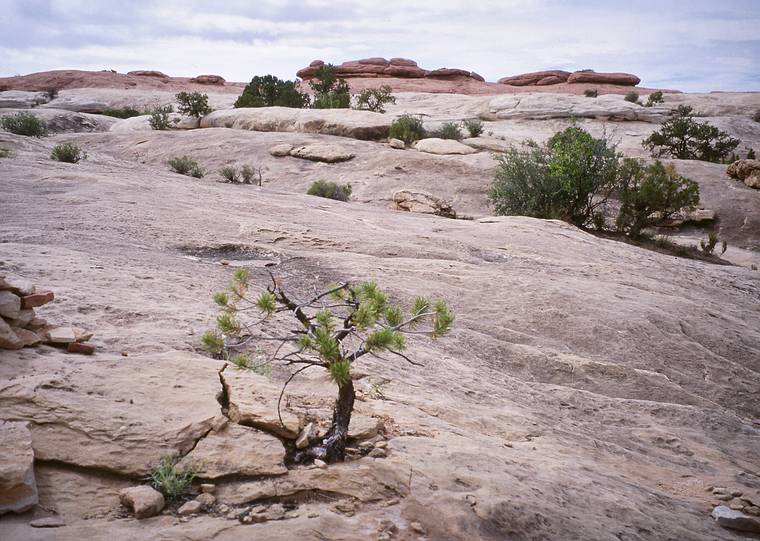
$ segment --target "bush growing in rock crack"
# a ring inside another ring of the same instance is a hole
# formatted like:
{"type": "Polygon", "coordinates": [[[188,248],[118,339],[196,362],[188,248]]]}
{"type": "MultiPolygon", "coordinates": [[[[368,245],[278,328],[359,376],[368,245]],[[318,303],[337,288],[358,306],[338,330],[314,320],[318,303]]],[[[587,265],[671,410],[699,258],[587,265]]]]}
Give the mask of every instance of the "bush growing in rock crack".
{"type": "Polygon", "coordinates": [[[197,92],[187,93],[189,92],[180,92],[175,95],[175,98],[178,103],[178,112],[185,115],[197,118],[200,118],[207,115],[213,111],[208,104],[208,94],[197,92]]]}
{"type": "MultiPolygon", "coordinates": [[[[324,369],[337,387],[338,396],[333,409],[332,423],[327,433],[318,441],[311,441],[293,456],[294,462],[301,463],[316,459],[332,462],[344,460],[348,430],[356,396],[351,373],[353,363],[366,355],[385,360],[383,354],[393,355],[415,366],[420,365],[402,353],[406,346],[406,337],[423,334],[435,339],[448,333],[454,322],[454,315],[444,301],[433,302],[423,297],[416,298],[409,312],[388,301],[387,295],[372,281],[354,285],[345,282],[333,285],[296,302],[270,272],[272,284],[257,297],[249,296],[251,287],[249,272],[244,268],[237,268],[228,289],[213,296],[220,309],[216,329],[204,335],[204,345],[210,345],[213,354],[226,359],[248,348],[258,340],[268,348],[267,364],[280,363],[284,366],[299,366],[284,383],[281,398],[291,380],[302,371],[314,367],[324,369]],[[260,312],[253,316],[248,308],[256,306],[260,312]],[[265,325],[265,332],[259,332],[257,327],[265,325]],[[245,308],[237,308],[240,302],[245,308]]],[[[282,423],[278,401],[278,414],[282,423]]]]}
{"type": "Polygon", "coordinates": [[[295,108],[309,107],[310,101],[308,94],[299,91],[297,82],[282,80],[272,75],[264,76],[254,76],[234,104],[234,108],[251,107],[259,107],[278,106],[295,108]]]}
{"type": "MultiPolygon", "coordinates": [[[[707,240],[700,240],[700,248],[705,255],[713,255],[716,246],[719,240],[719,235],[715,232],[709,232],[707,240]]],[[[722,242],[722,246],[721,256],[726,252],[727,248],[727,243],[724,239],[722,242]]]]}
{"type": "Polygon", "coordinates": [[[172,121],[169,116],[174,111],[172,104],[154,107],[148,111],[150,116],[149,123],[152,129],[157,130],[168,130],[177,122],[176,120],[172,121]]]}
{"type": "Polygon", "coordinates": [[[389,138],[395,138],[404,141],[407,146],[425,137],[426,133],[421,119],[417,117],[408,114],[404,114],[392,122],[389,131],[389,138]]]}
{"type": "Polygon", "coordinates": [[[167,162],[170,168],[175,172],[182,175],[190,176],[196,178],[202,178],[205,174],[197,162],[187,155],[176,157],[171,159],[167,162]]]}
{"type": "Polygon", "coordinates": [[[344,79],[338,78],[336,67],[331,64],[326,64],[319,67],[316,71],[314,77],[310,82],[310,86],[314,92],[314,100],[312,106],[317,109],[349,108],[351,99],[349,85],[344,79]]]}
{"type": "Polygon", "coordinates": [[[179,499],[189,491],[200,469],[199,465],[192,463],[182,467],[178,467],[178,459],[173,456],[166,456],[161,458],[159,463],[153,468],[150,471],[146,478],[155,489],[162,493],[167,500],[171,501],[179,499]]]}
{"type": "Polygon", "coordinates": [[[463,121],[463,126],[468,132],[470,137],[474,138],[478,137],[482,134],[484,130],[484,126],[482,121],[478,119],[471,119],[463,121]]]}
{"type": "Polygon", "coordinates": [[[356,97],[356,109],[384,113],[385,109],[384,106],[389,103],[396,104],[396,99],[392,94],[392,88],[386,84],[377,88],[362,89],[356,97]]]}
{"type": "Polygon", "coordinates": [[[634,91],[629,91],[631,92],[626,93],[624,97],[625,101],[637,104],[641,104],[639,102],[639,95],[638,93],[634,91]]]}
{"type": "Polygon", "coordinates": [[[653,157],[671,157],[681,159],[701,160],[717,163],[726,162],[729,157],[738,146],[740,141],[706,122],[699,122],[694,119],[693,110],[690,106],[681,105],[672,114],[671,118],[664,122],[660,130],[653,133],[642,142],[642,146],[650,151],[653,157]]]}
{"type": "Polygon", "coordinates": [[[348,201],[352,192],[352,188],[350,184],[340,185],[334,182],[321,180],[319,180],[312,183],[306,194],[341,201],[348,201]]]}
{"type": "Polygon", "coordinates": [[[458,124],[453,122],[445,123],[438,129],[428,133],[426,137],[435,138],[457,140],[461,140],[463,136],[460,128],[458,124]]]}
{"type": "Polygon", "coordinates": [[[663,91],[657,91],[650,94],[649,95],[646,102],[645,107],[651,107],[656,104],[660,104],[664,103],[663,91]]]}
{"type": "Polygon", "coordinates": [[[5,130],[17,135],[37,137],[42,137],[47,135],[47,130],[41,120],[34,114],[27,112],[21,112],[13,115],[7,115],[0,118],[0,125],[5,130]]]}
{"type": "Polygon", "coordinates": [[[63,143],[55,146],[51,153],[51,159],[61,162],[70,163],[78,163],[79,161],[87,158],[86,152],[82,151],[80,147],[73,143],[63,143]]]}

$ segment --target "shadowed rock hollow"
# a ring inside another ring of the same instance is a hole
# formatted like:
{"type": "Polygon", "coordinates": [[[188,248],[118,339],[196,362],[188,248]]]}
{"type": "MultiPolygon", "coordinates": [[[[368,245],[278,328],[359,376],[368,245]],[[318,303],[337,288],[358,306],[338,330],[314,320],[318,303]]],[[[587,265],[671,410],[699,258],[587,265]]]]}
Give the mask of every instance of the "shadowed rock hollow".
{"type": "MultiPolygon", "coordinates": [[[[399,150],[349,133],[307,128],[302,112],[222,110],[205,118],[200,129],[159,132],[140,127],[120,133],[117,121],[89,134],[66,130],[41,140],[0,132],[0,144],[15,153],[0,162],[3,202],[0,269],[55,291],[56,301],[38,310],[44,318],[94,330],[97,354],[86,358],[47,346],[0,352],[0,417],[18,427],[28,422],[39,503],[31,512],[0,517],[0,539],[125,539],[396,539],[731,540],[744,538],[717,525],[709,514],[720,500],[707,487],[728,487],[754,503],[760,500],[760,274],[749,266],[758,261],[760,192],[730,178],[723,165],[676,161],[680,171],[699,182],[705,206],[716,211],[731,246],[725,257],[742,265],[724,266],[680,258],[597,237],[560,222],[518,217],[491,217],[486,195],[495,164],[489,150],[529,137],[542,141],[577,117],[586,129],[618,137],[626,154],[644,155],[639,142],[658,126],[666,110],[686,101],[704,109],[714,123],[759,149],[760,131],[746,115],[759,99],[751,95],[669,95],[664,106],[632,117],[619,95],[586,102],[558,94],[528,95],[525,102],[493,97],[407,93],[383,115],[336,114],[328,126],[374,127],[404,112],[423,113],[427,125],[480,116],[487,126],[473,153],[437,155],[413,149],[399,150]],[[438,341],[410,340],[409,355],[425,367],[413,367],[399,358],[359,362],[354,373],[360,393],[349,437],[358,454],[343,465],[287,467],[285,446],[309,422],[328,422],[336,388],[323,373],[308,370],[287,389],[280,426],[275,405],[287,371],[277,368],[270,377],[247,373],[198,353],[198,337],[215,322],[210,294],[225,286],[235,265],[251,268],[256,291],[267,283],[265,264],[302,298],[328,281],[373,279],[404,305],[418,294],[446,298],[458,317],[451,335],[438,341]],[[214,510],[179,519],[172,508],[142,521],[124,515],[118,491],[136,484],[162,456],[173,453],[203,462],[202,481],[216,483],[214,510]],[[449,203],[465,221],[392,209],[395,192],[426,192],[449,203]],[[355,157],[337,164],[269,153],[282,144],[294,148],[315,144],[336,145],[355,157]],[[222,184],[216,170],[245,162],[263,168],[263,187],[222,184]],[[345,203],[304,195],[309,183],[322,179],[353,184],[352,201],[345,203]],[[51,147],[66,140],[79,144],[90,156],[78,165],[49,160],[51,147]],[[202,180],[169,172],[165,161],[187,153],[209,172],[202,180]],[[66,525],[53,529],[32,528],[30,521],[55,514],[66,525]],[[259,119],[267,114],[287,116],[274,130],[259,119]],[[246,525],[235,510],[264,519],[246,525]]],[[[78,88],[59,93],[119,100],[158,99],[146,90],[87,94],[78,88]]]]}

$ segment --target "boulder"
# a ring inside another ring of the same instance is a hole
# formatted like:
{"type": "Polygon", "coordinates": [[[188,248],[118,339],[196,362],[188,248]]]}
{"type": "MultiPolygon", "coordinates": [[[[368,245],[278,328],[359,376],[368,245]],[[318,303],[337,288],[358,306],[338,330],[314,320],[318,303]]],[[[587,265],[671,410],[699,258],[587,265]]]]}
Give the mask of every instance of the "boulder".
{"type": "Polygon", "coordinates": [[[397,149],[401,149],[401,150],[405,149],[405,142],[402,140],[394,138],[390,138],[388,141],[389,146],[392,148],[397,149]]]}
{"type": "Polygon", "coordinates": [[[33,528],[55,528],[64,527],[66,524],[62,518],[58,516],[51,516],[33,520],[28,524],[33,528]]]}
{"type": "Polygon", "coordinates": [[[24,342],[13,330],[4,319],[0,318],[0,349],[20,349],[24,347],[24,342]]]}
{"type": "Polygon", "coordinates": [[[224,78],[218,75],[200,75],[190,79],[190,83],[194,83],[208,85],[224,85],[226,81],[224,78]]]}
{"type": "Polygon", "coordinates": [[[727,506],[722,505],[714,508],[710,515],[716,520],[717,524],[725,528],[743,532],[760,533],[760,519],[743,513],[739,511],[734,510],[727,506]]]}
{"type": "Polygon", "coordinates": [[[23,344],[24,347],[28,347],[36,345],[42,342],[42,338],[38,334],[33,331],[27,329],[16,327],[12,327],[12,330],[23,344]]]}
{"type": "MultiPolygon", "coordinates": [[[[429,77],[438,79],[451,80],[473,79],[479,81],[484,81],[483,77],[476,73],[461,69],[443,68],[431,71],[420,68],[415,61],[403,58],[394,58],[389,61],[381,57],[348,61],[336,66],[336,73],[339,78],[365,78],[388,77],[411,78],[422,78],[429,77]]],[[[296,75],[300,78],[305,79],[313,78],[318,68],[323,65],[324,61],[313,61],[309,66],[298,71],[296,75]]]]}
{"type": "Polygon", "coordinates": [[[428,138],[417,141],[413,146],[416,150],[428,153],[442,155],[461,155],[472,154],[479,151],[469,146],[463,144],[458,141],[451,139],[428,138]]]}
{"type": "Polygon", "coordinates": [[[316,427],[314,423],[308,423],[302,430],[295,442],[297,449],[303,449],[307,447],[312,439],[316,438],[317,432],[316,427]]]}
{"type": "Polygon", "coordinates": [[[750,188],[760,189],[760,160],[747,159],[743,159],[734,162],[729,165],[726,172],[731,177],[742,181],[750,188]]]}
{"type": "Polygon", "coordinates": [[[196,463],[200,468],[198,474],[200,478],[212,480],[231,475],[242,476],[277,475],[286,473],[287,469],[284,464],[285,450],[282,443],[278,438],[256,429],[228,422],[222,429],[212,431],[204,438],[200,440],[194,449],[179,462],[180,467],[196,463]]]}
{"type": "Polygon", "coordinates": [[[21,513],[35,506],[38,502],[38,495],[34,472],[34,454],[32,446],[32,437],[26,423],[20,422],[0,421],[0,515],[10,512],[21,513]]]}
{"type": "Polygon", "coordinates": [[[389,61],[384,58],[380,57],[371,57],[373,58],[362,59],[355,61],[357,64],[366,65],[377,65],[385,67],[389,64],[389,61]]]}
{"type": "Polygon", "coordinates": [[[16,319],[20,316],[22,303],[21,298],[10,291],[0,291],[0,316],[9,319],[16,319]]]}
{"type": "Polygon", "coordinates": [[[290,152],[290,156],[319,162],[332,163],[347,161],[355,157],[355,155],[339,145],[327,143],[312,143],[295,147],[290,152]]]}
{"type": "Polygon", "coordinates": [[[77,341],[73,327],[55,327],[47,330],[47,339],[46,341],[52,344],[66,345],[77,341]]]}
{"type": "Polygon", "coordinates": [[[471,72],[465,70],[454,68],[440,68],[428,72],[424,77],[431,78],[452,80],[461,79],[466,79],[471,78],[471,72]]]}
{"type": "Polygon", "coordinates": [[[6,275],[4,276],[0,276],[0,290],[7,290],[12,292],[17,295],[22,296],[30,295],[35,292],[35,287],[33,283],[20,277],[12,275],[6,275]]]}
{"type": "Polygon", "coordinates": [[[429,71],[417,67],[407,66],[396,66],[392,65],[387,67],[383,70],[383,74],[390,77],[411,78],[424,78],[429,71]]]}
{"type": "Polygon", "coordinates": [[[185,503],[178,509],[177,513],[182,516],[185,516],[200,513],[202,508],[202,503],[196,500],[192,500],[185,503]]]}
{"type": "Polygon", "coordinates": [[[4,108],[17,109],[27,109],[32,108],[50,101],[49,95],[45,92],[11,90],[0,91],[0,109],[4,108]]]}
{"type": "Polygon", "coordinates": [[[124,489],[119,493],[120,500],[123,506],[133,513],[136,518],[140,519],[152,517],[160,513],[163,509],[165,505],[165,500],[161,493],[149,486],[137,486],[124,489]]]}
{"type": "Polygon", "coordinates": [[[571,74],[567,79],[567,83],[580,83],[607,84],[629,86],[636,86],[641,82],[640,78],[633,74],[617,72],[611,73],[604,73],[587,70],[582,71],[577,71],[571,74]]]}
{"type": "Polygon", "coordinates": [[[401,190],[394,193],[393,200],[397,209],[412,212],[437,215],[452,218],[456,218],[456,213],[449,203],[428,193],[424,192],[409,190],[401,190]]]}
{"type": "Polygon", "coordinates": [[[555,77],[561,80],[560,82],[565,82],[570,75],[570,72],[559,70],[545,70],[547,71],[542,71],[526,73],[502,78],[497,81],[500,84],[504,84],[512,86],[530,86],[535,85],[540,81],[550,77],[555,77]]]}
{"type": "Polygon", "coordinates": [[[383,426],[383,421],[377,418],[359,414],[354,414],[351,418],[349,426],[348,437],[354,440],[364,440],[375,437],[383,426]]]}
{"type": "Polygon", "coordinates": [[[392,66],[400,66],[417,67],[417,62],[410,59],[396,57],[390,59],[389,64],[392,66]]]}
{"type": "Polygon", "coordinates": [[[470,78],[481,82],[485,82],[485,78],[479,74],[475,72],[470,72],[470,78]]]}
{"type": "Polygon", "coordinates": [[[270,156],[279,157],[284,157],[290,155],[290,152],[293,150],[294,146],[290,144],[286,143],[282,143],[274,146],[269,149],[270,156]]]}

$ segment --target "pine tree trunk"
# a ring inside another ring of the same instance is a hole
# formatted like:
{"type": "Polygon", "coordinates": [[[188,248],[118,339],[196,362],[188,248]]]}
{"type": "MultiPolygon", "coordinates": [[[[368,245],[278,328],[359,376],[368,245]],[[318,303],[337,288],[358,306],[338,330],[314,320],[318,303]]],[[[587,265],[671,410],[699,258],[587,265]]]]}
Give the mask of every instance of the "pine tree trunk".
{"type": "MultiPolygon", "coordinates": [[[[299,453],[300,458],[318,458],[330,463],[344,461],[346,444],[350,421],[355,399],[355,392],[353,381],[349,380],[349,382],[339,387],[338,398],[334,407],[332,425],[320,444],[305,449],[303,453],[299,453]]],[[[298,455],[295,461],[300,461],[298,455]]]]}

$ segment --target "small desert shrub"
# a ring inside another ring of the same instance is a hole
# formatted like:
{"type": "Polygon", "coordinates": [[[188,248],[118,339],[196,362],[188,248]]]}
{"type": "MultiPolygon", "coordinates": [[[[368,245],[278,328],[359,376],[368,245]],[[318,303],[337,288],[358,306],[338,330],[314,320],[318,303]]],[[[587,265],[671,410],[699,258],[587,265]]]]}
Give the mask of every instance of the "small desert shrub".
{"type": "Polygon", "coordinates": [[[51,159],[61,162],[70,163],[78,163],[81,159],[86,159],[87,155],[80,147],[72,143],[63,143],[55,146],[51,153],[51,159]]]}
{"type": "Polygon", "coordinates": [[[310,85],[315,94],[314,98],[313,107],[319,109],[348,108],[351,100],[349,84],[343,79],[337,77],[337,68],[331,64],[327,64],[319,67],[315,72],[314,79],[310,81],[310,85]]]}
{"type": "Polygon", "coordinates": [[[234,105],[235,108],[250,107],[281,106],[295,108],[309,107],[310,99],[308,95],[299,91],[296,82],[281,80],[271,74],[264,76],[254,76],[234,105]]]}
{"type": "Polygon", "coordinates": [[[356,109],[365,110],[376,112],[385,113],[384,105],[389,103],[396,104],[396,99],[392,94],[392,88],[386,84],[378,88],[363,89],[356,97],[356,109]]]}
{"type": "Polygon", "coordinates": [[[119,108],[106,109],[100,114],[116,118],[125,119],[140,116],[142,113],[136,109],[128,106],[127,107],[119,108]]]}
{"type": "Polygon", "coordinates": [[[12,150],[4,147],[0,147],[0,159],[3,158],[9,158],[13,157],[13,153],[12,150]]]}
{"type": "Polygon", "coordinates": [[[659,160],[648,166],[642,160],[624,159],[619,170],[619,197],[621,205],[616,222],[618,230],[634,238],[639,236],[644,228],[655,224],[660,220],[667,219],[680,210],[694,208],[699,202],[699,188],[697,183],[687,178],[678,175],[673,164],[663,165],[659,160]]]}
{"type": "Polygon", "coordinates": [[[477,137],[481,135],[484,130],[484,126],[482,121],[478,119],[472,119],[466,120],[463,123],[464,128],[468,131],[470,137],[477,137]]]}
{"type": "Polygon", "coordinates": [[[187,155],[173,158],[167,162],[169,166],[176,173],[197,178],[201,178],[204,176],[204,172],[200,167],[197,162],[187,155]]]}
{"type": "Polygon", "coordinates": [[[456,123],[450,122],[443,124],[439,129],[429,133],[428,136],[443,139],[449,139],[458,140],[462,139],[462,133],[459,126],[456,123]]]}
{"type": "Polygon", "coordinates": [[[180,498],[188,492],[200,469],[197,464],[191,464],[181,468],[177,465],[178,459],[172,456],[166,456],[160,459],[159,464],[152,469],[146,478],[154,488],[160,492],[170,501],[176,500],[180,498]]]}
{"type": "Polygon", "coordinates": [[[650,151],[653,157],[668,157],[708,161],[718,163],[725,162],[738,146],[741,141],[731,137],[726,133],[709,124],[696,121],[693,116],[691,107],[681,105],[676,109],[671,117],[662,126],[660,130],[653,133],[642,142],[642,146],[650,151]]]}
{"type": "Polygon", "coordinates": [[[248,184],[258,184],[260,187],[262,184],[262,177],[261,168],[257,169],[251,166],[246,164],[241,167],[240,174],[243,183],[248,184]]]}
{"type": "Polygon", "coordinates": [[[56,87],[50,87],[45,90],[46,96],[47,94],[48,101],[51,101],[57,98],[59,93],[59,89],[56,87]]]}
{"type": "MultiPolygon", "coordinates": [[[[709,232],[707,240],[700,240],[700,248],[705,255],[713,255],[716,246],[719,240],[719,235],[715,232],[709,232]]],[[[722,242],[722,250],[720,255],[723,255],[727,249],[727,243],[724,239],[722,242]]]]}
{"type": "Polygon", "coordinates": [[[615,147],[605,139],[596,139],[584,130],[576,126],[572,126],[557,133],[543,146],[533,143],[525,150],[512,147],[499,157],[494,181],[489,196],[498,215],[521,215],[549,219],[562,219],[583,228],[589,225],[598,209],[603,207],[615,187],[619,157],[615,147]]]}
{"type": "Polygon", "coordinates": [[[208,95],[204,93],[196,92],[189,93],[185,92],[178,92],[175,97],[178,103],[178,112],[184,115],[200,118],[212,112],[211,108],[208,104],[208,95]]]}
{"type": "Polygon", "coordinates": [[[407,114],[404,114],[392,122],[389,131],[389,137],[399,139],[403,141],[408,145],[416,141],[425,137],[425,130],[421,119],[407,114]]]}
{"type": "Polygon", "coordinates": [[[657,91],[652,93],[648,96],[647,101],[645,105],[647,107],[651,107],[656,104],[660,104],[664,103],[663,92],[661,91],[657,91]]]}
{"type": "Polygon", "coordinates": [[[240,177],[237,168],[233,166],[226,166],[219,170],[219,174],[224,178],[226,182],[231,183],[237,183],[240,181],[240,177]]]}
{"type": "Polygon", "coordinates": [[[633,103],[639,103],[639,94],[636,92],[632,91],[625,94],[624,99],[625,101],[633,103]]]}
{"type": "Polygon", "coordinates": [[[598,97],[598,91],[595,89],[586,89],[584,92],[584,96],[588,98],[594,98],[598,97]]]}
{"type": "Polygon", "coordinates": [[[754,114],[753,119],[756,122],[760,123],[760,110],[754,114]]]}
{"type": "Polygon", "coordinates": [[[168,105],[153,107],[149,112],[150,116],[149,123],[152,129],[157,130],[169,130],[175,122],[172,122],[169,115],[173,112],[173,106],[169,103],[168,105]]]}
{"type": "Polygon", "coordinates": [[[334,182],[330,182],[322,180],[319,180],[312,183],[306,194],[341,201],[348,201],[352,191],[351,184],[340,185],[334,182]]]}
{"type": "Polygon", "coordinates": [[[754,150],[755,149],[749,148],[747,152],[746,158],[749,159],[756,159],[756,154],[754,150]]]}
{"type": "Polygon", "coordinates": [[[31,113],[25,112],[21,112],[16,114],[3,116],[0,120],[0,126],[7,131],[18,135],[40,137],[47,135],[47,131],[45,127],[38,117],[31,113]]]}

